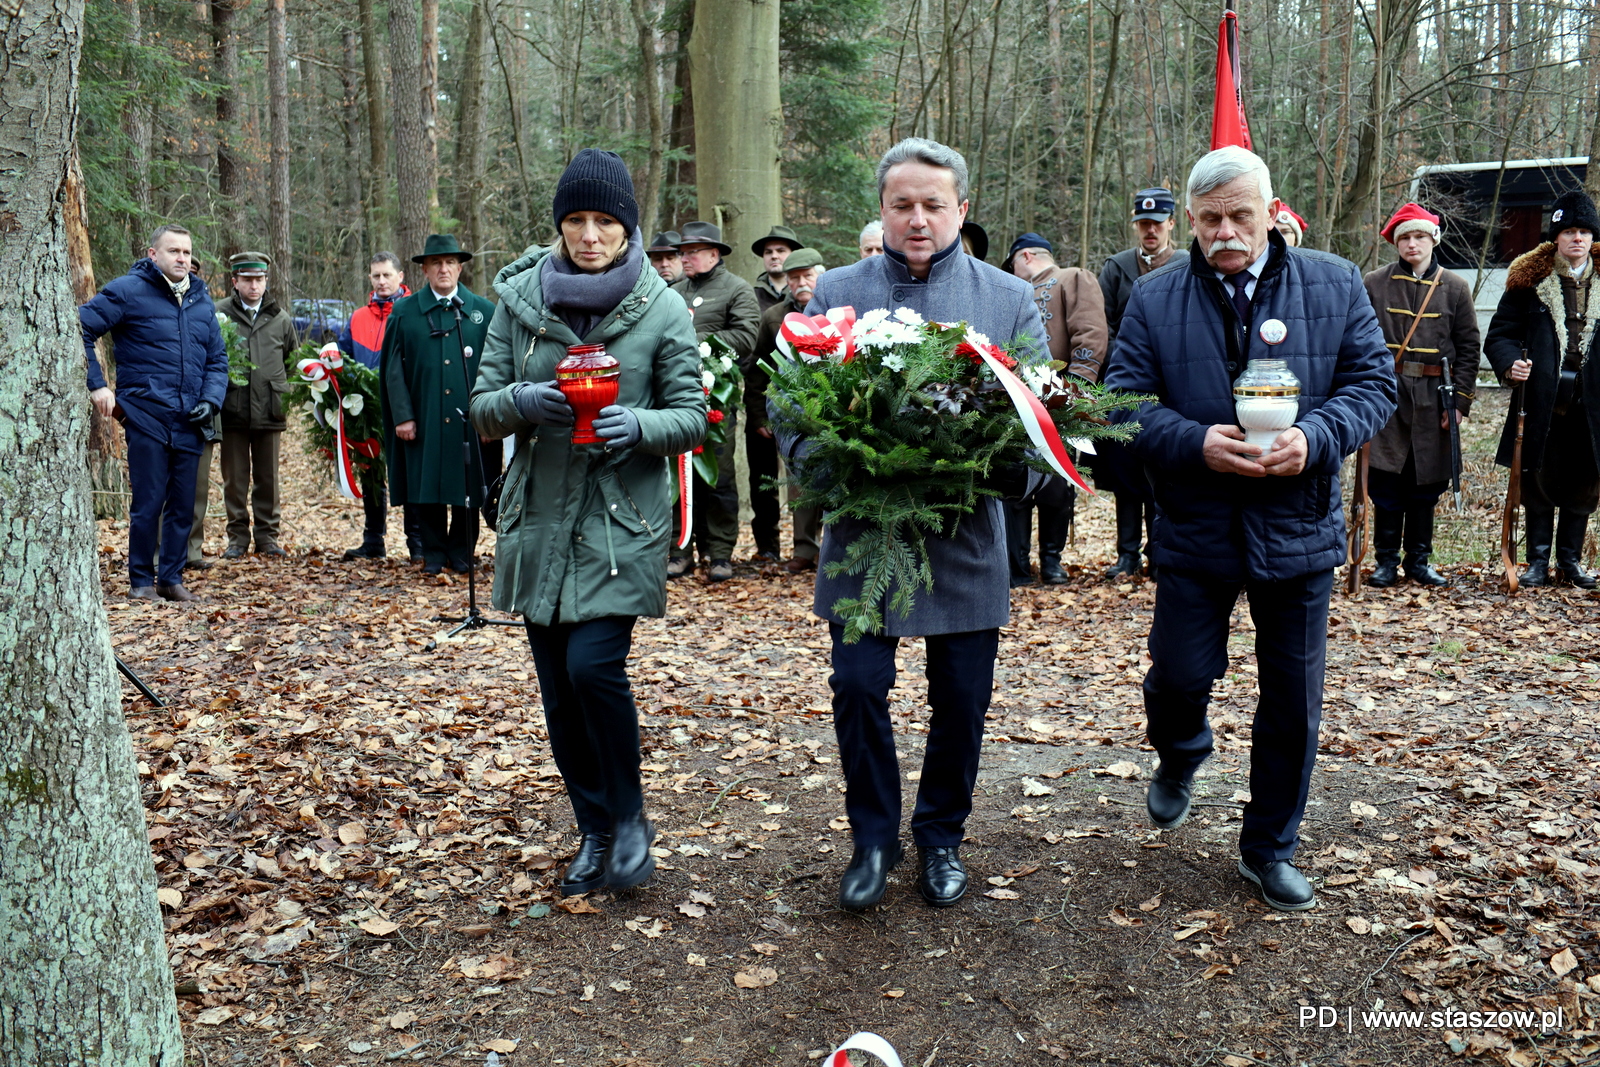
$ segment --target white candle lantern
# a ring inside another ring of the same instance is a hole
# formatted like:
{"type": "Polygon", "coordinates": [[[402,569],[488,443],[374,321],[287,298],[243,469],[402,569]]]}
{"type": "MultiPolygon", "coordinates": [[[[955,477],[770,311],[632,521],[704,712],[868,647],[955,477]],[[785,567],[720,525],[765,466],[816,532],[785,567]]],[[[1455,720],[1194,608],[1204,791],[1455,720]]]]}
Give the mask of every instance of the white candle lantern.
{"type": "Polygon", "coordinates": [[[1292,426],[1297,418],[1300,384],[1283,359],[1250,359],[1245,371],[1235,382],[1233,388],[1238,424],[1245,432],[1247,442],[1257,446],[1264,452],[1270,450],[1277,436],[1292,426]]]}

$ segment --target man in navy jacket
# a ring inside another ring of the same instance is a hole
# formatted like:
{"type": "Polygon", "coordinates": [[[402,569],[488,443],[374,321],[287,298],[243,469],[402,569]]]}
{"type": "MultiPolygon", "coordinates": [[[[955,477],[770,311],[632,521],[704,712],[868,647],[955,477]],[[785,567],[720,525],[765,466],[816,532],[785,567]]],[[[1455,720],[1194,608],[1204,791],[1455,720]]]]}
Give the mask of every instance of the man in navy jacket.
{"type": "Polygon", "coordinates": [[[129,520],[128,567],[132,598],[185,601],[198,599],[181,584],[193,514],[196,473],[206,434],[226,395],[228,361],[214,305],[199,275],[191,273],[193,255],[189,230],[168,223],[152,235],[147,258],[137,261],[126,275],[112,281],[79,310],[92,401],[104,416],[118,418],[125,431],[132,502],[129,520]],[[117,389],[110,388],[95,354],[95,342],[108,332],[113,339],[117,376],[117,389]],[[154,566],[159,524],[161,553],[159,573],[154,566]]]}
{"type": "Polygon", "coordinates": [[[1310,885],[1292,863],[1317,746],[1325,663],[1327,614],[1334,567],[1344,561],[1345,544],[1338,475],[1344,458],[1377,433],[1395,409],[1396,388],[1391,358],[1356,266],[1330,254],[1288,247],[1272,225],[1279,208],[1265,163],[1245,149],[1227,146],[1200,159],[1188,179],[1188,214],[1196,237],[1189,255],[1137,280],[1120,327],[1107,387],[1159,397],[1122,417],[1142,425],[1130,448],[1144,465],[1156,498],[1153,558],[1160,579],[1149,647],[1152,664],[1144,683],[1148,736],[1161,760],[1146,801],[1153,822],[1164,830],[1177,827],[1189,812],[1193,774],[1213,749],[1206,713],[1212,682],[1226,671],[1228,626],[1239,592],[1246,593],[1255,626],[1260,695],[1252,732],[1250,799],[1244,810],[1238,869],[1275,909],[1297,911],[1316,905],[1310,885]],[[1231,384],[1251,359],[1283,359],[1301,384],[1298,420],[1265,451],[1248,443],[1237,425],[1231,384]]]}

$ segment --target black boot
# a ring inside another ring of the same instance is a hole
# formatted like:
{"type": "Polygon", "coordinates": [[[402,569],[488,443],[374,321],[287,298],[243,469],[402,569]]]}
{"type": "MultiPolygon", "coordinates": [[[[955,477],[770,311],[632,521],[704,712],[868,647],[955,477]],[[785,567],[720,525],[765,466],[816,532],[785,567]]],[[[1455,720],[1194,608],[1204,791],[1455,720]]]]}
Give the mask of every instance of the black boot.
{"type": "Polygon", "coordinates": [[[1030,559],[1030,545],[1032,538],[1032,504],[1019,501],[1003,501],[1005,519],[1010,585],[1016,587],[1032,584],[1033,580],[1030,559]]]}
{"type": "Polygon", "coordinates": [[[605,879],[608,886],[619,889],[629,888],[645,882],[655,870],[656,861],[649,849],[655,838],[653,827],[641,811],[614,822],[611,842],[605,858],[605,879]]]}
{"type": "Polygon", "coordinates": [[[1104,573],[1107,580],[1138,574],[1141,566],[1140,555],[1141,541],[1144,531],[1143,501],[1135,492],[1117,493],[1114,498],[1116,517],[1118,558],[1116,563],[1104,573]]]}
{"type": "Polygon", "coordinates": [[[605,884],[605,861],[611,838],[610,833],[584,833],[582,837],[579,849],[564,873],[558,890],[564,897],[590,892],[605,884]]]}
{"type": "Polygon", "coordinates": [[[1367,585],[1377,588],[1389,588],[1397,585],[1405,512],[1375,506],[1373,524],[1373,544],[1375,569],[1366,580],[1367,585]]]}
{"type": "Polygon", "coordinates": [[[1581,561],[1588,520],[1588,515],[1575,513],[1562,508],[1555,540],[1556,564],[1560,577],[1574,586],[1583,589],[1596,588],[1596,579],[1583,568],[1581,561]]]}
{"type": "Polygon", "coordinates": [[[1409,507],[1405,514],[1404,540],[1405,544],[1405,560],[1404,569],[1407,577],[1423,585],[1436,587],[1448,585],[1448,580],[1429,563],[1431,553],[1434,517],[1434,504],[1420,504],[1409,507]]]}
{"type": "Polygon", "coordinates": [[[1519,579],[1519,585],[1530,587],[1549,585],[1548,565],[1555,524],[1555,513],[1553,508],[1548,509],[1527,505],[1524,516],[1526,536],[1526,568],[1519,579]]]}
{"type": "Polygon", "coordinates": [[[1042,490],[1039,496],[1039,576],[1041,583],[1049,585],[1064,584],[1069,580],[1061,565],[1060,557],[1065,546],[1072,519],[1075,494],[1069,485],[1065,494],[1051,492],[1049,499],[1042,490]]]}

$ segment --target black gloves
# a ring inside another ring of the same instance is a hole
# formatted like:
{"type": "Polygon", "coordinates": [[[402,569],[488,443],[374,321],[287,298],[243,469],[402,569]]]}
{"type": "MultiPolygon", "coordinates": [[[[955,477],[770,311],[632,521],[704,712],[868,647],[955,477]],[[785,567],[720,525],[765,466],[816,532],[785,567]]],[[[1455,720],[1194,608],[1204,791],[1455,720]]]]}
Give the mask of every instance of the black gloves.
{"type": "Polygon", "coordinates": [[[188,421],[192,424],[198,426],[210,423],[217,413],[216,407],[208,401],[200,401],[188,414],[188,421]]]}
{"type": "Polygon", "coordinates": [[[520,415],[532,424],[561,427],[574,425],[575,417],[573,411],[554,381],[537,383],[520,382],[514,388],[512,397],[520,415]]]}

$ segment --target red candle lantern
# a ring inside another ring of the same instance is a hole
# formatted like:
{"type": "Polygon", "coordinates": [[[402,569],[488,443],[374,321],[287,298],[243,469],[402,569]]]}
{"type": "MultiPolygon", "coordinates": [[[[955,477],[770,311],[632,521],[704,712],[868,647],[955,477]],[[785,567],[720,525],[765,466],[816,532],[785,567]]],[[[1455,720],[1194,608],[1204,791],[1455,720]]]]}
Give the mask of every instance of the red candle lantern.
{"type": "Polygon", "coordinates": [[[601,409],[616,402],[619,390],[620,363],[608,354],[602,344],[569,346],[567,357],[556,366],[557,385],[574,411],[576,417],[571,439],[574,444],[600,443],[604,440],[593,431],[593,420],[601,409]]]}

